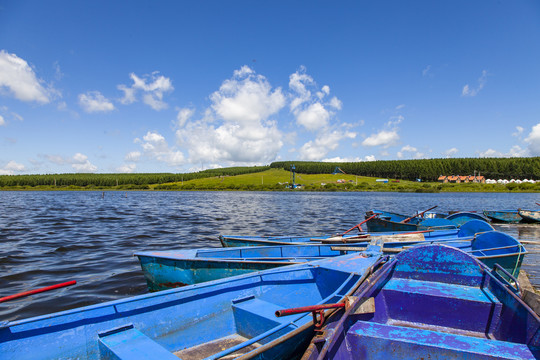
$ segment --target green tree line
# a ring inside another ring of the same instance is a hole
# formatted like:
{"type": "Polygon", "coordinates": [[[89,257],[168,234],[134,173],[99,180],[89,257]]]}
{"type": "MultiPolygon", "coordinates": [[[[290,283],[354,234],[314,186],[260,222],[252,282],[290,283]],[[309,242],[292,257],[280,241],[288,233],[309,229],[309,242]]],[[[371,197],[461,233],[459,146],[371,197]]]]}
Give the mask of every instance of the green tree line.
{"type": "Polygon", "coordinates": [[[436,181],[440,175],[475,175],[482,174],[485,178],[500,179],[540,179],[540,157],[532,157],[528,158],[463,158],[441,159],[397,160],[361,162],[344,162],[338,163],[316,162],[286,161],[272,163],[269,167],[290,170],[294,164],[297,172],[307,174],[331,173],[338,167],[348,174],[363,176],[391,178],[409,180],[421,179],[425,181],[436,181]]]}
{"type": "Polygon", "coordinates": [[[164,184],[218,176],[231,176],[259,172],[274,168],[282,169],[290,171],[293,164],[297,173],[306,174],[328,174],[339,168],[348,174],[363,176],[410,180],[421,179],[425,181],[436,181],[440,175],[466,175],[481,174],[487,178],[500,179],[540,179],[540,157],[528,158],[462,158],[440,159],[400,160],[361,162],[321,162],[287,161],[275,162],[267,166],[241,167],[233,167],[213,169],[190,173],[146,173],[124,174],[83,174],[79,173],[34,175],[0,175],[0,187],[33,186],[39,186],[64,187],[68,186],[87,187],[91,186],[102,187],[138,188],[143,189],[152,184],[164,184]]]}
{"type": "Polygon", "coordinates": [[[269,166],[256,166],[254,167],[234,167],[214,169],[210,169],[198,172],[173,174],[174,173],[147,173],[125,174],[90,174],[86,173],[60,174],[32,175],[4,175],[0,176],[0,187],[29,186],[56,186],[58,187],[69,186],[88,187],[86,186],[107,187],[134,185],[140,186],[137,188],[145,188],[145,185],[154,184],[162,184],[172,182],[177,182],[210,177],[221,176],[231,176],[243,174],[259,172],[269,169],[269,166]]]}

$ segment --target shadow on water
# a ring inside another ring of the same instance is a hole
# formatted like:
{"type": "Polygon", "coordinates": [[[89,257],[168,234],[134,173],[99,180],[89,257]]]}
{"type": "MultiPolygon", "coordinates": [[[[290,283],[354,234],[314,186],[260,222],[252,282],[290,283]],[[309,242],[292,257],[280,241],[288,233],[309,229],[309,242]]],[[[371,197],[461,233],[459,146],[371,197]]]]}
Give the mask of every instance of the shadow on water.
{"type": "MultiPolygon", "coordinates": [[[[69,280],[77,280],[77,285],[0,304],[0,320],[13,320],[146,293],[146,285],[137,260],[132,255],[136,251],[209,247],[219,247],[218,234],[294,235],[335,233],[345,231],[362,220],[364,212],[371,209],[386,209],[408,214],[438,205],[437,211],[467,210],[480,211],[484,209],[534,207],[540,200],[539,194],[461,194],[350,193],[256,192],[106,192],[104,198],[102,192],[0,192],[0,205],[4,213],[0,220],[0,275],[0,297],[69,280]]],[[[538,240],[540,233],[540,225],[497,225],[497,228],[521,239],[538,240]]],[[[540,285],[539,254],[531,254],[525,260],[523,267],[531,276],[534,284],[540,285]]],[[[530,250],[540,251],[540,247],[526,246],[530,250]]]]}

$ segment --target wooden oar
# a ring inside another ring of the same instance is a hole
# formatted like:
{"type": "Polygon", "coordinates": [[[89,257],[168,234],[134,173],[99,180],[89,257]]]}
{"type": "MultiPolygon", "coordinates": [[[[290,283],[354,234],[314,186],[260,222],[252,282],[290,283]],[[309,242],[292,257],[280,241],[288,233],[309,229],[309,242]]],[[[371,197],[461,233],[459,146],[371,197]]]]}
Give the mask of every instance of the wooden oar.
{"type": "Polygon", "coordinates": [[[339,236],[326,238],[327,239],[315,238],[311,238],[310,241],[318,242],[323,243],[334,243],[332,242],[341,243],[346,243],[350,242],[354,243],[371,241],[372,238],[382,238],[384,239],[394,237],[402,237],[405,235],[421,234],[436,231],[429,228],[429,230],[422,230],[410,232],[402,232],[404,233],[399,232],[395,234],[383,234],[375,233],[365,234],[361,234],[354,236],[344,238],[339,236]]]}
{"type": "MultiPolygon", "coordinates": [[[[344,246],[335,246],[331,247],[331,250],[336,251],[364,251],[368,248],[366,247],[354,247],[348,246],[350,247],[344,246]]],[[[383,248],[382,252],[391,253],[398,253],[400,252],[404,250],[401,248],[383,248]]]]}
{"type": "Polygon", "coordinates": [[[367,222],[373,218],[377,216],[378,216],[378,214],[374,214],[360,223],[356,225],[350,229],[339,235],[342,236],[348,233],[356,228],[358,228],[359,231],[362,232],[361,225],[367,222]]]}
{"type": "Polygon", "coordinates": [[[7,301],[12,300],[23,297],[39,293],[44,292],[51,290],[76,284],[76,280],[71,280],[73,281],[70,281],[49,286],[20,293],[0,298],[0,303],[7,301]]]}
{"type": "Polygon", "coordinates": [[[311,238],[310,241],[329,242],[339,242],[341,241],[346,242],[352,239],[358,239],[362,238],[369,237],[369,235],[360,235],[352,237],[349,237],[345,239],[342,237],[351,231],[357,228],[361,232],[362,232],[361,225],[365,223],[375,217],[379,215],[378,214],[374,214],[360,223],[356,225],[348,230],[342,233],[326,239],[323,239],[311,238]]]}
{"type": "Polygon", "coordinates": [[[420,213],[418,213],[400,222],[403,223],[407,223],[412,219],[418,216],[423,216],[424,213],[431,210],[439,206],[435,206],[431,208],[424,211],[420,213]]]}
{"type": "Polygon", "coordinates": [[[536,241],[520,240],[519,241],[520,243],[530,245],[540,245],[540,242],[536,241]]]}

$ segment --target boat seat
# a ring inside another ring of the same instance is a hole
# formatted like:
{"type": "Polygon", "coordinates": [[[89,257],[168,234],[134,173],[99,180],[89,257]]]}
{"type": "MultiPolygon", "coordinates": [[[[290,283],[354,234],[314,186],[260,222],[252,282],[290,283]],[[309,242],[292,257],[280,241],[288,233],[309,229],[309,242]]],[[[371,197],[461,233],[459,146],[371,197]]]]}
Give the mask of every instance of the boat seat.
{"type": "Polygon", "coordinates": [[[385,359],[389,358],[444,359],[448,358],[487,359],[536,359],[527,345],[475,337],[438,332],[429,330],[398,326],[362,321],[358,321],[348,329],[346,337],[347,348],[351,350],[352,359],[385,359]]]}
{"type": "Polygon", "coordinates": [[[278,317],[275,316],[275,311],[283,309],[284,307],[255,297],[249,297],[247,298],[233,301],[232,307],[237,331],[241,335],[249,338],[271,329],[284,323],[290,322],[294,316],[278,317]]]}
{"type": "Polygon", "coordinates": [[[500,316],[503,305],[497,299],[488,289],[471,286],[397,278],[392,278],[383,289],[383,294],[388,318],[400,321],[421,323],[438,326],[442,326],[482,333],[489,333],[493,331],[492,327],[500,316]]]}
{"type": "Polygon", "coordinates": [[[179,360],[176,356],[156,342],[136,329],[131,324],[104,332],[98,334],[99,338],[99,346],[101,355],[101,359],[128,360],[133,359],[174,359],[179,360]]]}

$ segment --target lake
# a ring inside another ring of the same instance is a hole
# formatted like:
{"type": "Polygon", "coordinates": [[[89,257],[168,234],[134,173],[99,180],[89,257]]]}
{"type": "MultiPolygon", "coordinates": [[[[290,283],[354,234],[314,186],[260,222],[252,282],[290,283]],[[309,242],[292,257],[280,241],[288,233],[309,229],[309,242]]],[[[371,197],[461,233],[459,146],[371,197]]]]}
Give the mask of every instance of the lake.
{"type": "MultiPolygon", "coordinates": [[[[0,304],[0,321],[14,320],[146,293],[146,284],[134,252],[138,251],[209,247],[219,247],[218,234],[245,234],[280,235],[325,234],[343,232],[363,220],[364,212],[374,208],[409,214],[438,205],[437,211],[499,209],[537,208],[536,202],[540,202],[540,193],[451,193],[429,194],[356,192],[327,192],[321,193],[299,192],[118,192],[84,191],[42,192],[17,192],[5,191],[0,194],[0,297],[70,280],[77,280],[77,285],[0,304]]],[[[536,240],[540,238],[540,225],[495,225],[497,229],[523,240],[536,240]]],[[[540,286],[540,254],[531,254],[526,257],[522,268],[530,274],[533,284],[540,286]]],[[[527,246],[528,250],[540,251],[540,246],[527,246]]]]}

